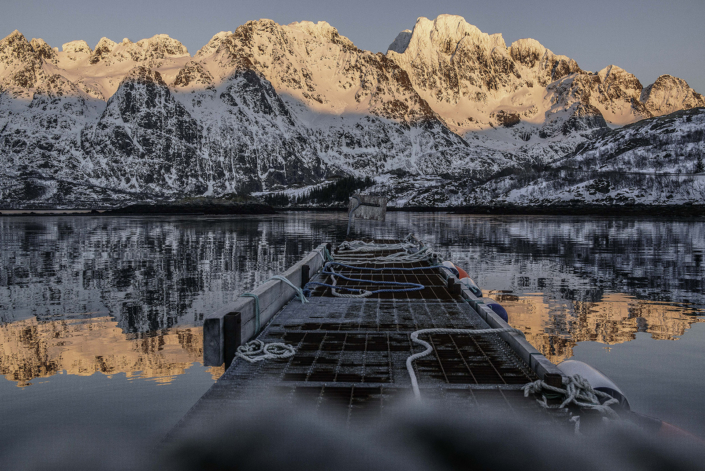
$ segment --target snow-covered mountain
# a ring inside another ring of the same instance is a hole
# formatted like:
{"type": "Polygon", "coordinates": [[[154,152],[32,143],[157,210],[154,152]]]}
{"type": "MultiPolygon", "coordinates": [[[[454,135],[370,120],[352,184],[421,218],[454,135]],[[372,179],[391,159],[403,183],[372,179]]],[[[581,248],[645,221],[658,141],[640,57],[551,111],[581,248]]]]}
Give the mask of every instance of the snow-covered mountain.
{"type": "Polygon", "coordinates": [[[459,204],[467,199],[468,184],[474,185],[505,169],[555,162],[614,128],[684,109],[705,106],[705,99],[681,80],[666,74],[645,89],[633,75],[613,65],[597,73],[583,71],[573,59],[555,54],[533,39],[524,39],[507,46],[500,34],[487,35],[458,16],[442,15],[433,21],[420,17],[413,30],[400,33],[385,54],[361,50],[326,22],[280,25],[270,20],[251,21],[232,32],[220,32],[192,57],[182,43],[163,34],[136,42],[101,39],[93,50],[85,41],[70,41],[59,50],[38,39],[28,40],[16,30],[0,42],[0,200],[3,206],[108,206],[133,201],[173,199],[185,196],[259,192],[314,184],[339,175],[373,176],[401,202],[417,199],[419,194],[436,194],[430,201],[459,204]],[[444,196],[428,187],[444,188],[444,196]]]}
{"type": "Polygon", "coordinates": [[[466,195],[466,204],[508,203],[522,205],[575,203],[608,204],[640,203],[661,205],[666,204],[705,203],[705,108],[696,108],[644,120],[607,132],[598,138],[578,147],[575,152],[554,163],[553,167],[528,178],[518,174],[501,177],[475,188],[466,195]]]}
{"type": "Polygon", "coordinates": [[[574,60],[554,53],[533,39],[521,39],[507,46],[501,34],[485,34],[458,16],[442,15],[434,20],[419,17],[413,31],[403,31],[390,46],[387,55],[408,73],[414,87],[436,112],[444,118],[451,129],[468,140],[476,139],[488,146],[547,162],[563,156],[580,141],[598,135],[609,126],[620,126],[650,117],[705,105],[705,98],[695,92],[682,80],[668,76],[661,76],[656,83],[644,89],[635,76],[614,65],[608,66],[596,73],[583,71],[574,60]]]}

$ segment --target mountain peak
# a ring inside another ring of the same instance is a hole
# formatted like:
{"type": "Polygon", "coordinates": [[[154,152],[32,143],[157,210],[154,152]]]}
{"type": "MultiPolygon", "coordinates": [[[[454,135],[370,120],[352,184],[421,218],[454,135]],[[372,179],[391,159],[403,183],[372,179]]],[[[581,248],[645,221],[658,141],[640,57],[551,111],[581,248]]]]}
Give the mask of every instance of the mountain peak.
{"type": "Polygon", "coordinates": [[[115,42],[103,36],[99,41],[96,46],[90,61],[91,64],[95,64],[109,55],[117,45],[115,42]]]}
{"type": "MultiPolygon", "coordinates": [[[[119,44],[107,38],[103,38],[99,41],[91,55],[90,64],[96,64],[100,62],[107,66],[117,63],[129,61],[140,63],[150,61],[189,56],[187,48],[179,41],[170,37],[166,34],[158,34],[152,37],[133,42],[128,38],[124,38],[119,44]]],[[[84,41],[75,41],[68,44],[81,43],[81,48],[88,48],[84,41]]]]}
{"type": "Polygon", "coordinates": [[[533,68],[537,62],[543,59],[546,54],[551,52],[537,40],[530,38],[523,38],[512,43],[510,47],[510,54],[514,60],[528,67],[533,68]]]}
{"type": "Polygon", "coordinates": [[[656,116],[673,113],[678,110],[705,106],[705,97],[692,89],[685,80],[669,75],[661,75],[654,83],[644,88],[641,93],[640,100],[651,113],[656,116]]]}
{"type": "Polygon", "coordinates": [[[153,58],[163,58],[166,56],[181,56],[189,54],[187,48],[179,41],[170,37],[166,34],[158,34],[150,38],[143,39],[134,44],[147,52],[148,51],[152,53],[153,58]]]}
{"type": "Polygon", "coordinates": [[[62,52],[66,53],[70,55],[74,56],[78,54],[90,54],[93,52],[87,42],[83,40],[75,40],[69,42],[62,45],[62,52]]]}
{"type": "Polygon", "coordinates": [[[412,35],[412,31],[407,29],[399,33],[392,43],[391,43],[387,49],[389,51],[393,51],[400,54],[403,54],[408,46],[412,35]]]}
{"type": "Polygon", "coordinates": [[[97,44],[94,50],[94,52],[101,48],[108,48],[111,50],[118,44],[106,37],[102,37],[97,44]]]}
{"type": "Polygon", "coordinates": [[[139,66],[130,70],[122,82],[134,82],[146,84],[150,84],[155,83],[159,85],[166,86],[161,74],[157,71],[145,66],[139,66]]]}
{"type": "Polygon", "coordinates": [[[27,40],[24,36],[19,30],[15,29],[14,31],[4,38],[3,39],[2,41],[11,40],[9,39],[14,39],[27,40]]]}
{"type": "Polygon", "coordinates": [[[511,57],[515,62],[531,69],[538,67],[538,80],[541,85],[546,85],[551,82],[558,80],[571,74],[582,72],[576,61],[564,55],[557,55],[536,40],[531,38],[523,38],[512,43],[509,49],[509,53],[511,57]]]}
{"type": "Polygon", "coordinates": [[[22,60],[28,55],[33,55],[33,50],[31,44],[24,36],[24,35],[17,30],[14,30],[11,34],[0,40],[0,62],[4,62],[16,58],[22,60]]]}
{"type": "Polygon", "coordinates": [[[30,43],[36,55],[40,58],[51,61],[55,61],[57,57],[57,51],[47,44],[43,39],[37,38],[33,38],[30,43]]]}
{"type": "Polygon", "coordinates": [[[603,83],[608,84],[619,83],[622,88],[638,92],[639,93],[635,97],[638,101],[640,96],[643,86],[639,80],[632,74],[618,66],[614,65],[609,65],[597,73],[603,83]]]}
{"type": "MultiPolygon", "coordinates": [[[[505,42],[501,34],[488,34],[481,31],[475,26],[468,23],[462,17],[454,15],[440,15],[434,21],[421,16],[417,20],[413,31],[400,33],[390,47],[387,55],[406,71],[413,85],[430,104],[436,103],[439,107],[436,111],[450,106],[454,107],[464,100],[475,103],[487,101],[489,93],[493,93],[510,85],[511,77],[519,78],[516,66],[508,54],[505,42]]],[[[458,112],[462,121],[467,121],[475,111],[466,110],[458,112]]],[[[470,107],[477,109],[476,104],[470,107]]]]}
{"type": "MultiPolygon", "coordinates": [[[[37,82],[42,74],[42,65],[44,60],[56,62],[56,51],[41,39],[33,38],[30,43],[19,31],[15,31],[0,41],[0,90],[4,85],[11,88],[18,87],[23,90],[31,89],[37,82]]],[[[22,90],[18,93],[25,94],[22,90]]]]}
{"type": "Polygon", "coordinates": [[[297,28],[307,32],[312,35],[315,36],[325,35],[330,32],[338,33],[337,29],[331,26],[328,22],[324,21],[320,21],[315,23],[311,21],[303,21],[299,22],[291,22],[288,26],[292,28],[297,28]]]}
{"type": "Polygon", "coordinates": [[[295,31],[300,31],[305,33],[317,40],[355,47],[353,43],[346,37],[340,35],[337,29],[325,21],[319,21],[316,23],[309,21],[293,22],[285,27],[295,31]]]}
{"type": "Polygon", "coordinates": [[[196,54],[195,57],[200,57],[208,55],[216,52],[222,41],[233,34],[231,31],[221,31],[212,37],[207,44],[202,47],[196,54]]]}
{"type": "Polygon", "coordinates": [[[439,46],[440,51],[450,55],[455,51],[455,47],[467,37],[471,44],[481,45],[488,49],[496,47],[507,47],[501,34],[491,34],[484,33],[477,27],[468,23],[463,17],[455,15],[442,14],[432,21],[427,18],[423,17],[418,18],[412,34],[410,44],[418,43],[420,45],[428,41],[431,44],[439,46]]]}

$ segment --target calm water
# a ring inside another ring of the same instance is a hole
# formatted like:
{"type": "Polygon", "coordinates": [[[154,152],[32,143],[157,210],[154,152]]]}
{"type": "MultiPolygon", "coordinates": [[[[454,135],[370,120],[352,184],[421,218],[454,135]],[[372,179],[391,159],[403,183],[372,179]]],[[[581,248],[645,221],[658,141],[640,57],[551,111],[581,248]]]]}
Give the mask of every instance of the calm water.
{"type": "MultiPolygon", "coordinates": [[[[18,441],[33,441],[38,430],[49,433],[92,426],[108,438],[118,431],[143,439],[159,437],[173,426],[222,372],[222,368],[203,368],[201,317],[291,265],[319,243],[343,239],[347,221],[344,213],[292,213],[274,216],[222,217],[133,217],[81,216],[0,218],[0,375],[0,418],[0,452],[18,441]]],[[[573,357],[601,369],[624,390],[634,409],[663,418],[705,436],[705,407],[701,398],[705,383],[701,362],[705,355],[705,262],[705,223],[624,218],[476,216],[436,214],[390,213],[384,226],[357,225],[366,235],[397,236],[413,232],[464,267],[482,288],[507,308],[512,325],[525,331],[530,342],[554,362],[573,357]]]]}

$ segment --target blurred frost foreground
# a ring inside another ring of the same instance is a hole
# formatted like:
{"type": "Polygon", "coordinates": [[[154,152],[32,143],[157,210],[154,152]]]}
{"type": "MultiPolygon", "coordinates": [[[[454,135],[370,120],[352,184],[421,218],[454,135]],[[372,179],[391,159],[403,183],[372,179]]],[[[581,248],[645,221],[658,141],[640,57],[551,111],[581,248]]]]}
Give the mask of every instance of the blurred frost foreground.
{"type": "Polygon", "coordinates": [[[280,408],[269,402],[249,411],[224,411],[222,421],[170,437],[160,443],[133,443],[126,434],[116,433],[114,440],[104,444],[91,440],[91,430],[70,431],[60,436],[46,437],[40,450],[16,445],[3,459],[4,469],[74,470],[114,470],[123,469],[146,470],[299,470],[466,470],[470,469],[505,470],[698,470],[705,459],[703,442],[688,442],[645,435],[625,422],[615,422],[594,428],[581,435],[574,434],[571,425],[548,424],[537,419],[516,414],[498,415],[482,410],[470,414],[466,411],[446,410],[409,403],[385,413],[384,419],[374,419],[354,427],[345,424],[345,409],[324,410],[280,408]]]}

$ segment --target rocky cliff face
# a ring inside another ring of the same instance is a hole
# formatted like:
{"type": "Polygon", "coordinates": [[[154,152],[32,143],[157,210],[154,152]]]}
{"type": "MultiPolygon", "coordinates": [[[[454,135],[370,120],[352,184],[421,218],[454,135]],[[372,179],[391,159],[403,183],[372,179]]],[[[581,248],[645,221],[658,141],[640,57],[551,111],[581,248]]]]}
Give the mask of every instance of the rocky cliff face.
{"type": "Polygon", "coordinates": [[[435,20],[419,19],[413,30],[402,31],[384,55],[361,50],[326,22],[279,25],[269,20],[251,21],[232,32],[220,32],[192,57],[180,42],[163,34],[136,42],[101,39],[94,49],[83,41],[66,42],[60,51],[39,39],[28,40],[17,30],[0,42],[0,160],[5,172],[0,177],[0,197],[5,205],[95,206],[203,195],[272,191],[348,174],[379,177],[381,183],[421,181],[477,181],[510,167],[553,162],[616,127],[677,110],[703,106],[703,98],[679,79],[664,75],[645,89],[633,75],[613,65],[597,73],[583,71],[573,59],[555,54],[530,38],[506,45],[500,34],[488,35],[456,16],[442,15],[435,20]]]}

